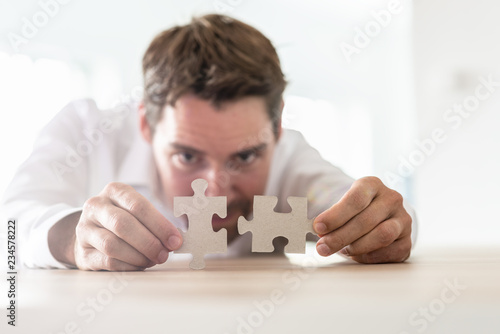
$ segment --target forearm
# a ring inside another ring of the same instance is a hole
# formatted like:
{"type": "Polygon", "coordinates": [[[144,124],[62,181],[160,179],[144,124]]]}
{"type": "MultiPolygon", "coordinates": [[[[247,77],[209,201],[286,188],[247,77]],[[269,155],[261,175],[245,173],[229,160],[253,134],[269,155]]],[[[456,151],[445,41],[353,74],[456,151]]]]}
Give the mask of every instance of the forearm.
{"type": "Polygon", "coordinates": [[[78,211],[63,218],[51,227],[48,234],[48,242],[49,248],[52,254],[57,261],[76,267],[75,256],[74,252],[76,236],[75,230],[81,215],[81,211],[78,211]]]}

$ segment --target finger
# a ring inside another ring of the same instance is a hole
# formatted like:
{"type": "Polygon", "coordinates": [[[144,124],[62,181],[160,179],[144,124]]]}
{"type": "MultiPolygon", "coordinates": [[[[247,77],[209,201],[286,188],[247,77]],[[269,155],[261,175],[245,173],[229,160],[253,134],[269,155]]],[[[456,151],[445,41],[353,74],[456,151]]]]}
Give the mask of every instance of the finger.
{"type": "Polygon", "coordinates": [[[370,204],[377,194],[381,181],[375,178],[363,178],[354,182],[352,186],[337,203],[316,217],[314,221],[314,229],[320,236],[324,235],[338,228],[346,223],[363,210],[370,204]]]}
{"type": "Polygon", "coordinates": [[[393,209],[385,204],[387,203],[378,197],[364,210],[342,226],[331,232],[325,235],[318,241],[317,246],[318,252],[320,255],[327,256],[336,252],[367,234],[377,226],[381,222],[385,221],[391,214],[393,209]]]}
{"type": "Polygon", "coordinates": [[[176,250],[182,245],[182,238],[176,227],[169,221],[144,197],[140,194],[131,186],[119,183],[110,183],[105,187],[104,192],[108,195],[112,202],[130,213],[148,229],[153,235],[157,237],[166,248],[170,250],[176,250]]]}
{"type": "Polygon", "coordinates": [[[111,232],[103,228],[92,223],[88,219],[83,222],[79,223],[76,228],[76,234],[75,257],[81,257],[85,262],[87,254],[93,253],[94,250],[98,250],[98,252],[105,254],[111,257],[116,258],[137,267],[151,267],[156,263],[150,260],[115,235],[111,232]],[[130,262],[125,260],[126,258],[131,259],[130,262]],[[122,245],[124,248],[120,249],[122,245]]]}
{"type": "Polygon", "coordinates": [[[96,271],[100,270],[115,271],[142,271],[146,268],[132,265],[116,259],[111,258],[105,255],[96,249],[92,248],[83,248],[79,251],[83,252],[81,258],[85,260],[81,263],[77,263],[78,268],[84,270],[91,270],[96,271]]]}
{"type": "Polygon", "coordinates": [[[106,256],[113,258],[138,267],[150,267],[157,263],[152,261],[137,250],[111,232],[104,228],[95,228],[90,236],[89,234],[88,243],[106,256]]]}
{"type": "Polygon", "coordinates": [[[345,248],[342,253],[346,255],[356,256],[368,253],[388,246],[398,239],[409,237],[411,234],[411,224],[406,223],[406,218],[403,215],[389,219],[377,225],[374,229],[345,248]]]}
{"type": "Polygon", "coordinates": [[[107,205],[104,209],[97,212],[95,218],[106,228],[149,259],[157,263],[163,263],[167,260],[169,250],[164,247],[160,240],[147,229],[144,225],[128,212],[113,205],[107,205]]]}
{"type": "MultiPolygon", "coordinates": [[[[169,250],[164,247],[160,240],[156,237],[140,222],[131,214],[125,210],[110,203],[101,197],[95,197],[90,199],[85,203],[84,212],[86,212],[86,218],[107,229],[113,233],[155,263],[162,263],[167,260],[169,250]],[[97,208],[93,210],[88,210],[88,207],[97,208]],[[90,212],[87,217],[87,212],[90,212]]],[[[86,235],[91,235],[95,229],[92,228],[92,231],[87,231],[86,235]]],[[[95,241],[92,246],[100,243],[95,241]]]]}
{"type": "Polygon", "coordinates": [[[411,247],[412,243],[410,235],[401,239],[397,240],[388,246],[368,253],[350,257],[354,260],[360,263],[372,264],[379,263],[397,263],[406,261],[409,257],[411,252],[411,247]]]}

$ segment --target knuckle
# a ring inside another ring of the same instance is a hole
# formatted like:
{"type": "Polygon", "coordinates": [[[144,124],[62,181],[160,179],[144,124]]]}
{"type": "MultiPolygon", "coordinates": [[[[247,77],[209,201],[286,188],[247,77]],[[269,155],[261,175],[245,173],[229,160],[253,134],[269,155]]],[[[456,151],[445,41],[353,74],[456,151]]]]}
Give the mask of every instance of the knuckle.
{"type": "Polygon", "coordinates": [[[377,177],[373,176],[367,176],[361,179],[366,180],[364,181],[373,185],[376,185],[381,184],[381,180],[377,177]]]}
{"type": "Polygon", "coordinates": [[[362,178],[356,181],[352,188],[353,190],[350,197],[352,207],[359,211],[365,208],[373,199],[378,191],[379,188],[382,184],[380,180],[376,177],[371,176],[362,178]]]}
{"type": "Polygon", "coordinates": [[[126,230],[125,217],[119,212],[114,212],[109,215],[108,222],[109,229],[117,235],[117,236],[122,237],[126,234],[126,230]]]}
{"type": "Polygon", "coordinates": [[[331,234],[327,243],[328,244],[335,248],[342,248],[348,245],[345,238],[339,233],[334,233],[332,234],[331,234]]]}
{"type": "Polygon", "coordinates": [[[367,203],[369,200],[366,192],[362,191],[357,191],[352,194],[351,199],[351,205],[355,210],[360,211],[364,208],[366,207],[367,203]]]}
{"type": "Polygon", "coordinates": [[[108,220],[107,225],[108,225],[110,230],[116,233],[116,230],[120,224],[120,218],[118,213],[116,212],[109,214],[107,220],[108,220]]]}
{"type": "Polygon", "coordinates": [[[158,240],[154,238],[148,238],[148,239],[144,244],[144,249],[147,255],[154,257],[159,253],[162,246],[158,240]]]}
{"type": "Polygon", "coordinates": [[[403,202],[403,196],[398,192],[394,190],[390,190],[390,194],[391,202],[397,205],[398,205],[402,206],[403,202]]]}
{"type": "Polygon", "coordinates": [[[89,248],[83,247],[77,247],[75,251],[76,251],[75,256],[84,260],[85,260],[89,259],[91,254],[90,255],[91,251],[89,248]]]}
{"type": "Polygon", "coordinates": [[[76,226],[75,229],[75,233],[77,238],[79,239],[79,237],[83,235],[85,232],[84,221],[80,221],[76,226]]]}
{"type": "Polygon", "coordinates": [[[83,249],[80,247],[75,247],[75,262],[76,266],[80,269],[84,269],[85,265],[85,262],[88,257],[86,255],[84,249],[83,249]]]}
{"type": "Polygon", "coordinates": [[[91,212],[97,209],[101,203],[101,201],[99,197],[97,196],[93,196],[95,197],[90,197],[90,198],[86,200],[83,206],[83,212],[91,212]]]}
{"type": "Polygon", "coordinates": [[[392,226],[386,223],[387,224],[382,224],[377,227],[377,238],[380,243],[385,246],[389,245],[390,244],[394,241],[395,237],[395,231],[392,227],[392,226]]]}
{"type": "Polygon", "coordinates": [[[110,271],[114,271],[119,270],[119,264],[117,260],[111,257],[107,256],[106,255],[103,261],[103,269],[110,271]]]}
{"type": "Polygon", "coordinates": [[[107,255],[112,255],[115,253],[117,244],[113,238],[109,236],[102,238],[101,243],[101,248],[103,253],[107,255]]]}
{"type": "Polygon", "coordinates": [[[356,218],[355,216],[356,225],[357,229],[359,233],[368,229],[372,230],[371,229],[376,226],[377,221],[373,219],[372,215],[370,214],[361,213],[356,218]]]}
{"type": "Polygon", "coordinates": [[[85,222],[86,221],[81,221],[76,225],[75,230],[75,242],[77,242],[79,246],[88,242],[92,232],[90,224],[85,222]]]}
{"type": "Polygon", "coordinates": [[[353,243],[348,246],[348,248],[347,246],[349,254],[351,257],[355,257],[363,253],[361,248],[355,243],[353,243]]]}
{"type": "Polygon", "coordinates": [[[410,225],[410,228],[412,223],[412,218],[410,214],[409,214],[405,209],[401,219],[403,223],[403,224],[410,225]]]}
{"type": "Polygon", "coordinates": [[[115,193],[123,191],[128,187],[126,184],[118,182],[110,182],[104,187],[103,192],[103,193],[108,194],[115,193]]]}
{"type": "Polygon", "coordinates": [[[139,201],[136,200],[131,202],[129,208],[129,212],[136,217],[139,217],[143,215],[147,210],[145,204],[140,201],[139,201]]]}
{"type": "Polygon", "coordinates": [[[112,270],[113,262],[114,262],[113,259],[108,256],[104,256],[103,261],[103,267],[102,269],[108,270],[112,270]]]}
{"type": "Polygon", "coordinates": [[[378,187],[383,184],[382,183],[381,181],[378,177],[372,176],[367,176],[360,179],[359,178],[359,183],[360,183],[373,189],[378,187]]]}
{"type": "Polygon", "coordinates": [[[106,185],[103,190],[104,193],[110,193],[116,191],[119,187],[119,183],[117,182],[111,182],[107,184],[106,185]]]}
{"type": "Polygon", "coordinates": [[[136,265],[141,268],[147,268],[152,266],[155,264],[151,264],[151,261],[149,259],[145,258],[139,261],[141,262],[136,264],[136,265]]]}
{"type": "Polygon", "coordinates": [[[85,248],[79,248],[77,252],[75,254],[75,261],[78,268],[84,270],[97,270],[92,260],[95,257],[91,249],[85,248]]]}

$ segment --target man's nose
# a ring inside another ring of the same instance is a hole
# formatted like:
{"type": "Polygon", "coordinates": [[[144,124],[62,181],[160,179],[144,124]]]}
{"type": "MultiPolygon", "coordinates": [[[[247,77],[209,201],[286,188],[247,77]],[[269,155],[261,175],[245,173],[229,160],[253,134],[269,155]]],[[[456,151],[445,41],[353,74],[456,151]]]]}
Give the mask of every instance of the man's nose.
{"type": "Polygon", "coordinates": [[[231,182],[231,177],[229,173],[223,168],[212,168],[206,172],[204,176],[208,183],[208,187],[206,191],[206,196],[224,196],[231,197],[231,191],[232,187],[231,182]]]}

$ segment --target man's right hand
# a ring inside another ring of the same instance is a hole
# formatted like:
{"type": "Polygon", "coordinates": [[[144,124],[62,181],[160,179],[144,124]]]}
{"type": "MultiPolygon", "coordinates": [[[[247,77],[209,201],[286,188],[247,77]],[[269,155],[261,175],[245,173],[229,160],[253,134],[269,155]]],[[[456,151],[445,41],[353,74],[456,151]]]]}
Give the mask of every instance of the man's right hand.
{"type": "Polygon", "coordinates": [[[74,244],[74,256],[75,264],[79,269],[88,270],[132,271],[144,269],[166,261],[169,252],[178,249],[182,243],[182,237],[174,225],[169,221],[145,198],[129,185],[114,182],[108,184],[100,194],[87,200],[84,205],[80,218],[76,226],[76,236],[74,244]]]}

